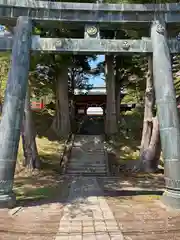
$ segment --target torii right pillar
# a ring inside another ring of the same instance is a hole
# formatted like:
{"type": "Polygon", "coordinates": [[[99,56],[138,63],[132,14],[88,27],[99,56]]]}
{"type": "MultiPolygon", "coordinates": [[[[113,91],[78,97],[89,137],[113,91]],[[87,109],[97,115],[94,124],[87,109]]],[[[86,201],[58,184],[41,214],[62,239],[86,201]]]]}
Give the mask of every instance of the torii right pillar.
{"type": "Polygon", "coordinates": [[[163,203],[171,207],[180,209],[180,126],[177,107],[176,100],[175,90],[173,82],[172,70],[171,63],[171,59],[169,49],[167,42],[165,24],[161,24],[159,20],[152,23],[151,31],[151,35],[153,52],[153,67],[154,83],[156,99],[157,111],[160,127],[160,132],[162,149],[164,160],[164,169],[166,189],[163,195],[162,199],[163,203]]]}

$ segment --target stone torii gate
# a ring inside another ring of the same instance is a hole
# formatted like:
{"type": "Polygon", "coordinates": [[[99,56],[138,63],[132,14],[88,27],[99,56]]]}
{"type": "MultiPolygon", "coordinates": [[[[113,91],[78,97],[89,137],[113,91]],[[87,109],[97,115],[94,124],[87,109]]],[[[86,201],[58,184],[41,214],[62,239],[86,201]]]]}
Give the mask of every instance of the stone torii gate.
{"type": "MultiPolygon", "coordinates": [[[[14,36],[0,37],[0,51],[12,50],[11,67],[9,72],[2,117],[0,125],[0,206],[12,206],[15,201],[15,196],[12,190],[20,133],[25,98],[27,87],[30,56],[30,51],[41,51],[82,54],[86,53],[106,54],[107,61],[111,62],[111,56],[124,53],[133,53],[152,54],[153,58],[153,72],[157,106],[160,125],[160,131],[162,147],[165,163],[165,174],[166,190],[162,198],[164,203],[176,208],[180,208],[180,128],[176,104],[176,100],[172,74],[170,53],[176,53],[180,52],[180,43],[175,39],[167,39],[167,33],[173,35],[180,26],[180,3],[168,4],[109,4],[67,3],[63,3],[40,1],[33,0],[29,1],[0,0],[0,23],[13,28],[14,36]],[[38,36],[32,36],[33,25],[38,24],[42,26],[58,28],[60,23],[67,28],[84,28],[84,38],[80,39],[63,39],[41,38],[38,36]],[[121,28],[122,24],[125,29],[145,29],[151,32],[150,37],[136,40],[113,40],[100,38],[100,31],[104,29],[116,30],[121,28]]],[[[114,77],[112,73],[112,65],[107,65],[107,89],[115,90],[114,83],[114,77]]],[[[110,115],[115,115],[114,93],[108,100],[112,105],[107,112],[106,117],[108,120],[110,115]]],[[[108,124],[113,125],[114,120],[108,124]]]]}

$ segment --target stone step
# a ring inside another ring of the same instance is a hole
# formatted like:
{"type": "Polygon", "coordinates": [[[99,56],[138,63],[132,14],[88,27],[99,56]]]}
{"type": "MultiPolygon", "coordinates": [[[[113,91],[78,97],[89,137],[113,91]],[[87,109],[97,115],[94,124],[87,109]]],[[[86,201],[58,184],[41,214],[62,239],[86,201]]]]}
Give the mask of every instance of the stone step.
{"type": "Polygon", "coordinates": [[[105,164],[106,161],[104,160],[106,159],[102,160],[95,160],[95,159],[91,161],[92,160],[87,159],[81,160],[83,159],[71,159],[70,158],[69,163],[75,163],[79,164],[77,163],[82,164],[95,164],[93,165],[105,164]]]}
{"type": "Polygon", "coordinates": [[[106,169],[105,168],[101,169],[101,168],[96,169],[92,169],[78,168],[68,168],[67,171],[83,172],[106,172],[106,169]]]}
{"type": "Polygon", "coordinates": [[[107,175],[107,173],[105,172],[83,172],[73,171],[69,171],[65,173],[68,174],[73,175],[71,174],[76,175],[88,175],[86,174],[91,175],[89,174],[94,175],[98,175],[96,176],[101,175],[107,175]]]}
{"type": "Polygon", "coordinates": [[[106,158],[105,157],[104,155],[102,156],[95,157],[91,156],[92,157],[84,156],[85,157],[81,156],[82,157],[75,156],[71,156],[70,161],[86,162],[99,163],[104,162],[106,158]]]}
{"type": "Polygon", "coordinates": [[[104,162],[106,158],[105,159],[105,155],[101,156],[93,157],[92,155],[91,157],[84,155],[86,156],[79,156],[81,157],[75,156],[71,156],[70,161],[86,162],[88,162],[88,161],[93,163],[94,161],[94,163],[98,162],[96,163],[103,162],[104,162]]]}
{"type": "Polygon", "coordinates": [[[94,148],[98,147],[99,149],[99,147],[104,148],[104,143],[101,142],[87,141],[88,142],[84,141],[81,142],[79,141],[76,142],[75,143],[74,141],[73,146],[86,148],[86,146],[89,150],[90,147],[96,147],[94,148]]]}
{"type": "Polygon", "coordinates": [[[89,164],[71,164],[73,163],[67,165],[69,166],[66,167],[72,167],[79,168],[77,167],[84,168],[104,168],[108,167],[104,164],[95,165],[89,164]]]}
{"type": "Polygon", "coordinates": [[[67,173],[80,173],[78,174],[83,173],[106,173],[106,171],[104,170],[100,170],[96,169],[95,171],[91,171],[83,169],[84,170],[75,170],[67,169],[67,173]]]}
{"type": "Polygon", "coordinates": [[[84,161],[83,163],[77,162],[71,162],[68,164],[68,168],[85,168],[83,169],[88,168],[105,168],[107,167],[105,163],[100,163],[98,164],[90,162],[86,163],[84,161]]]}
{"type": "Polygon", "coordinates": [[[91,163],[95,163],[99,164],[100,162],[100,164],[105,162],[106,160],[105,156],[104,155],[101,159],[101,157],[93,158],[94,157],[90,158],[89,158],[85,156],[83,159],[83,157],[77,158],[79,157],[74,157],[70,158],[70,161],[68,162],[78,162],[91,163]]]}
{"type": "Polygon", "coordinates": [[[93,154],[91,157],[87,156],[84,154],[84,156],[78,156],[80,157],[76,156],[71,156],[70,161],[86,162],[98,163],[106,161],[106,159],[105,155],[101,156],[93,157],[93,154]]]}
{"type": "Polygon", "coordinates": [[[107,176],[107,173],[66,173],[66,175],[71,176],[90,176],[99,177],[103,177],[107,176]]]}
{"type": "Polygon", "coordinates": [[[96,167],[97,166],[106,166],[106,163],[105,162],[97,163],[88,162],[84,162],[72,161],[74,162],[69,162],[68,165],[75,165],[86,166],[90,166],[88,167],[92,166],[96,167]]]}
{"type": "Polygon", "coordinates": [[[70,175],[77,175],[96,176],[106,176],[107,174],[106,157],[103,140],[102,136],[82,135],[76,135],[71,152],[71,156],[68,165],[66,173],[70,175]]]}
{"type": "Polygon", "coordinates": [[[104,164],[94,165],[94,166],[91,164],[88,165],[84,164],[72,164],[72,163],[68,165],[68,168],[75,168],[80,169],[78,168],[84,169],[88,168],[88,169],[92,168],[90,169],[105,169],[106,167],[106,165],[104,164]]]}
{"type": "Polygon", "coordinates": [[[102,148],[103,150],[104,146],[104,143],[100,142],[96,143],[97,142],[88,141],[90,142],[81,142],[83,143],[79,142],[75,142],[74,141],[73,146],[78,148],[78,147],[82,148],[81,147],[86,149],[90,149],[91,147],[94,148],[102,148]]]}
{"type": "Polygon", "coordinates": [[[78,144],[74,143],[73,146],[73,148],[78,149],[76,150],[81,149],[83,151],[102,151],[106,150],[104,148],[104,144],[100,143],[98,144],[88,143],[82,144],[78,144]]]}
{"type": "Polygon", "coordinates": [[[97,167],[87,166],[81,165],[75,166],[69,165],[68,164],[67,169],[105,169],[108,167],[106,166],[95,166],[97,167]]]}
{"type": "Polygon", "coordinates": [[[92,166],[106,166],[105,162],[99,162],[101,163],[97,162],[99,163],[93,162],[88,162],[82,161],[84,162],[80,161],[82,162],[78,161],[71,161],[70,160],[69,165],[77,165],[92,166]]]}
{"type": "Polygon", "coordinates": [[[107,173],[106,172],[102,173],[98,173],[100,172],[96,173],[91,173],[87,172],[87,173],[82,172],[84,173],[74,172],[68,172],[65,174],[73,176],[107,176],[107,173]]]}
{"type": "Polygon", "coordinates": [[[99,157],[104,158],[102,157],[106,156],[105,151],[85,151],[81,150],[77,149],[79,150],[73,148],[71,151],[71,155],[72,159],[74,157],[79,158],[83,158],[85,156],[86,158],[99,157]]]}

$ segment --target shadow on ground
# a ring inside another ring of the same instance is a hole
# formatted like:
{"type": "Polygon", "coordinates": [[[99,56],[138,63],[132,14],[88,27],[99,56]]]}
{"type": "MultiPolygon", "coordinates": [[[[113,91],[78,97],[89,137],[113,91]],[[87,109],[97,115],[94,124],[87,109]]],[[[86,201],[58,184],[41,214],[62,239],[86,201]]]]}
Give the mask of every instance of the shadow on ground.
{"type": "MultiPolygon", "coordinates": [[[[49,203],[54,203],[59,202],[63,203],[67,200],[69,191],[71,184],[76,181],[79,177],[60,177],[55,170],[54,175],[47,174],[47,172],[36,174],[32,176],[17,177],[15,181],[15,185],[14,189],[17,195],[17,206],[36,206],[49,203]]],[[[101,193],[95,191],[92,196],[119,197],[126,197],[129,199],[133,198],[133,196],[139,196],[137,197],[145,196],[149,199],[159,199],[162,194],[164,189],[164,185],[162,180],[163,176],[159,177],[153,175],[148,181],[146,176],[142,177],[139,179],[134,177],[132,178],[111,178],[107,177],[101,178],[97,178],[99,184],[102,190],[101,193]]],[[[77,197],[71,201],[78,199],[78,197],[77,197]]]]}
{"type": "MultiPolygon", "coordinates": [[[[70,184],[75,181],[75,177],[66,177],[64,178],[60,177],[59,170],[60,154],[63,148],[64,142],[56,142],[46,135],[48,129],[52,122],[52,117],[49,113],[43,112],[34,112],[34,114],[38,136],[37,141],[39,154],[42,161],[41,170],[30,174],[25,171],[23,171],[16,175],[14,189],[17,195],[17,204],[24,206],[41,205],[45,203],[63,202],[67,198],[69,191],[70,184]]],[[[118,196],[122,197],[145,196],[153,195],[158,197],[162,194],[164,187],[164,179],[162,174],[134,174],[126,175],[121,173],[118,177],[112,177],[98,178],[98,181],[102,190],[102,195],[111,197],[118,196]]],[[[90,119],[93,117],[89,117],[83,121],[79,131],[84,134],[96,134],[104,132],[104,121],[102,118],[90,119]]],[[[128,133],[125,132],[121,134],[120,141],[117,139],[112,143],[116,148],[125,146],[126,142],[133,153],[138,149],[139,138],[136,139],[136,136],[131,128],[128,133]],[[132,137],[131,142],[129,139],[132,137]]],[[[123,149],[124,159],[134,155],[127,152],[123,149]]],[[[129,121],[132,117],[128,117],[129,121]]],[[[110,162],[113,163],[110,158],[110,162]]],[[[134,159],[136,159],[135,155],[134,159]]]]}
{"type": "Polygon", "coordinates": [[[163,191],[157,190],[152,191],[142,190],[123,190],[115,191],[107,190],[109,191],[105,191],[105,196],[114,197],[118,197],[120,196],[125,197],[130,196],[128,197],[137,196],[153,196],[151,195],[157,196],[161,196],[163,193],[163,191]]]}
{"type": "Polygon", "coordinates": [[[34,206],[51,203],[62,202],[67,198],[69,190],[69,184],[68,180],[60,178],[59,174],[55,173],[51,175],[46,172],[42,173],[42,170],[41,173],[37,173],[30,176],[27,176],[29,175],[23,177],[19,176],[16,177],[14,186],[14,190],[16,194],[17,200],[17,205],[20,206],[34,206]]]}
{"type": "MultiPolygon", "coordinates": [[[[20,169],[16,169],[15,179],[14,184],[14,190],[17,196],[17,204],[20,205],[36,204],[37,205],[42,204],[42,202],[52,202],[57,201],[60,195],[62,186],[63,184],[60,177],[60,157],[64,150],[64,141],[59,142],[57,141],[50,141],[44,137],[41,138],[37,137],[36,141],[37,143],[39,155],[41,162],[40,170],[35,170],[31,171],[22,167],[20,169]]],[[[22,155],[22,143],[20,143],[19,149],[18,162],[22,161],[21,160],[22,155]]],[[[62,193],[63,195],[66,191],[66,188],[62,193]]]]}

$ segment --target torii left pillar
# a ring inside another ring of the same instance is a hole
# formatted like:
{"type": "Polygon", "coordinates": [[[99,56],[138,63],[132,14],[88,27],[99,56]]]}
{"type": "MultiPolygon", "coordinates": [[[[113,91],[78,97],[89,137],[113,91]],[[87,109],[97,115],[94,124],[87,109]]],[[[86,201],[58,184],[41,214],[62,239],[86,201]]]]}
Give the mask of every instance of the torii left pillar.
{"type": "Polygon", "coordinates": [[[22,122],[24,107],[25,99],[27,88],[30,57],[31,38],[32,30],[32,24],[31,20],[27,17],[22,17],[22,16],[18,18],[13,40],[13,44],[11,62],[11,66],[8,77],[6,90],[5,95],[5,99],[2,112],[2,116],[0,124],[0,207],[12,207],[15,203],[16,199],[12,189],[13,185],[14,175],[17,157],[20,135],[20,130],[22,122]]]}

